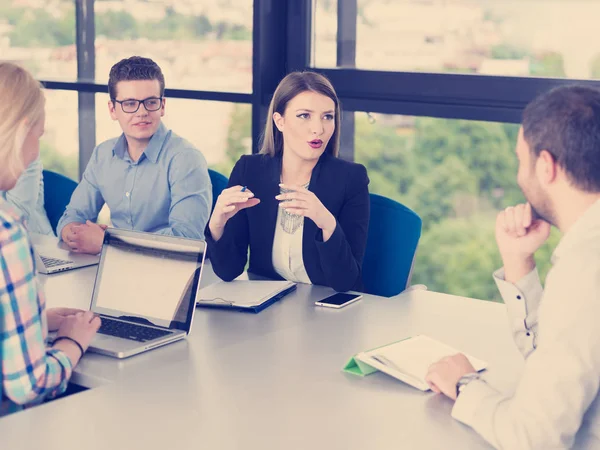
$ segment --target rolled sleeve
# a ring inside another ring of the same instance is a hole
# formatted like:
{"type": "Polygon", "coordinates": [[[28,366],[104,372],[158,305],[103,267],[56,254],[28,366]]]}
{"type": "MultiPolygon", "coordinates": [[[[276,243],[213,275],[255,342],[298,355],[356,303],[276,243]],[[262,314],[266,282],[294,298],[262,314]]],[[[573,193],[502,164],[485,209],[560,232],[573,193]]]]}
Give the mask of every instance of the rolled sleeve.
{"type": "Polygon", "coordinates": [[[62,240],[62,230],[67,224],[75,222],[80,223],[84,223],[88,220],[95,222],[101,209],[104,204],[104,200],[98,182],[97,175],[100,169],[98,160],[99,154],[99,147],[96,147],[80,182],[73,193],[69,203],[57,226],[57,237],[62,240]]]}

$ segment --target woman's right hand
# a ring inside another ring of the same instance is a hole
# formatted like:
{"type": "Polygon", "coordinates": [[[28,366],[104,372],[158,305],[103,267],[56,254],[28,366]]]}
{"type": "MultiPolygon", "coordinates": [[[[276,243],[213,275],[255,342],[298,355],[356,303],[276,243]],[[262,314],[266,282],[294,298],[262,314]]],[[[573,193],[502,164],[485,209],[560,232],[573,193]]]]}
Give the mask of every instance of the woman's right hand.
{"type": "MultiPolygon", "coordinates": [[[[81,312],[65,317],[57,333],[57,337],[66,336],[78,342],[82,347],[84,351],[86,351],[97,332],[101,324],[101,320],[90,311],[81,312]]],[[[77,363],[80,357],[78,348],[76,348],[75,344],[66,340],[62,340],[56,343],[54,347],[59,348],[67,353],[74,365],[77,363]]]]}
{"type": "Polygon", "coordinates": [[[223,190],[219,196],[216,203],[211,217],[209,223],[209,227],[212,237],[215,241],[219,240],[223,234],[224,228],[228,220],[241,210],[247,208],[255,206],[260,203],[259,199],[255,198],[253,193],[248,190],[242,191],[242,186],[237,185],[223,190]]]}

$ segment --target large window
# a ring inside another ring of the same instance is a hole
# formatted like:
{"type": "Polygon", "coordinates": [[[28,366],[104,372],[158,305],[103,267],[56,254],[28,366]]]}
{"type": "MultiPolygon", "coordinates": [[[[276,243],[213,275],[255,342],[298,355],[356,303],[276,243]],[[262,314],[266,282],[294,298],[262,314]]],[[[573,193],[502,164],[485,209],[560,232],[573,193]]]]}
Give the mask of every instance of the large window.
{"type": "MultiPolygon", "coordinates": [[[[242,154],[251,154],[252,143],[251,136],[251,105],[222,102],[217,102],[167,98],[165,114],[162,122],[180,136],[186,139],[202,152],[206,159],[209,166],[228,176],[233,166],[242,154]]],[[[96,94],[96,142],[100,143],[106,140],[120,135],[122,132],[118,122],[112,120],[108,112],[108,94],[96,94]]]]}
{"type": "MultiPolygon", "coordinates": [[[[343,156],[367,165],[373,191],[411,206],[423,219],[423,236],[418,250],[413,282],[427,284],[431,290],[488,299],[499,299],[490,272],[500,264],[494,241],[494,219],[498,210],[523,199],[515,183],[517,163],[513,150],[518,126],[523,107],[540,92],[576,80],[596,87],[600,82],[600,46],[595,39],[600,2],[584,0],[160,0],[21,0],[0,4],[0,59],[22,63],[47,84],[48,118],[41,154],[47,167],[77,179],[95,144],[122,133],[108,115],[106,88],[110,67],[120,59],[136,54],[155,58],[165,74],[167,90],[166,124],[201,150],[211,167],[227,175],[241,154],[256,151],[272,93],[287,71],[313,67],[330,77],[346,110],[359,111],[345,116],[342,128],[343,156]]],[[[539,254],[543,274],[548,267],[549,253],[558,236],[539,254]]]]}
{"type": "Polygon", "coordinates": [[[154,59],[162,68],[168,87],[201,90],[239,92],[252,92],[252,0],[236,0],[214,1],[190,0],[185,2],[162,1],[142,2],[96,1],[95,6],[96,44],[96,80],[107,83],[110,68],[115,62],[132,55],[143,55],[154,59]]]}
{"type": "Polygon", "coordinates": [[[45,90],[46,102],[46,117],[45,132],[40,143],[40,153],[44,168],[63,174],[75,180],[78,180],[78,160],[79,156],[78,127],[77,122],[78,114],[77,93],[71,91],[45,90]]]}
{"type": "Polygon", "coordinates": [[[45,79],[62,79],[75,80],[76,74],[75,24],[74,2],[70,0],[55,0],[50,2],[38,1],[0,1],[0,60],[18,62],[27,68],[37,77],[45,79]]]}
{"type": "MultiPolygon", "coordinates": [[[[500,300],[491,273],[501,265],[494,234],[496,216],[499,210],[524,200],[516,183],[517,159],[514,150],[518,126],[512,124],[393,115],[357,113],[355,115],[355,159],[366,166],[371,181],[370,192],[380,194],[401,202],[419,214],[423,221],[423,232],[417,253],[412,282],[426,284],[430,290],[483,299],[500,300]]],[[[556,244],[558,236],[554,235],[537,255],[542,277],[548,270],[551,251],[556,244]]]]}
{"type": "Polygon", "coordinates": [[[342,0],[316,0],[314,8],[314,65],[318,67],[336,67],[337,30],[340,26],[338,16],[344,9],[355,8],[356,12],[352,17],[346,16],[341,20],[356,20],[356,35],[351,37],[355,39],[356,51],[356,67],[361,69],[412,72],[463,73],[516,76],[561,77],[581,79],[600,79],[600,43],[597,39],[597,19],[600,15],[600,2],[585,0],[342,0]]]}

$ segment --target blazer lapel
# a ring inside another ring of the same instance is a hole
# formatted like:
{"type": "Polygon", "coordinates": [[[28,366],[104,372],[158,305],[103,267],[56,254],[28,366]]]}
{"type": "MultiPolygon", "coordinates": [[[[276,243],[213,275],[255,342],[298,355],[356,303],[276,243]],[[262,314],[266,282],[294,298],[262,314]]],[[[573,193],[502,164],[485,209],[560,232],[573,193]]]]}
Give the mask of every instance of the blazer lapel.
{"type": "MultiPolygon", "coordinates": [[[[305,218],[303,229],[303,256],[305,268],[310,279],[314,283],[318,282],[318,277],[313,269],[318,262],[317,260],[311,261],[307,264],[307,260],[311,254],[309,246],[314,240],[316,235],[319,230],[316,225],[311,219],[305,218]]],[[[328,155],[324,153],[321,157],[313,170],[308,188],[308,190],[312,192],[320,199],[322,198],[322,194],[321,190],[323,183],[319,182],[322,166],[328,155]]]]}
{"type": "MultiPolygon", "coordinates": [[[[281,157],[278,156],[268,158],[268,169],[265,175],[266,180],[265,191],[267,198],[261,200],[261,202],[265,202],[265,207],[264,212],[266,216],[265,224],[267,224],[267,227],[265,231],[266,242],[268,243],[268,255],[272,255],[275,230],[277,225],[278,203],[279,203],[275,198],[279,193],[279,187],[281,171],[281,157]]],[[[272,258],[269,258],[271,262],[272,266],[272,258]]]]}

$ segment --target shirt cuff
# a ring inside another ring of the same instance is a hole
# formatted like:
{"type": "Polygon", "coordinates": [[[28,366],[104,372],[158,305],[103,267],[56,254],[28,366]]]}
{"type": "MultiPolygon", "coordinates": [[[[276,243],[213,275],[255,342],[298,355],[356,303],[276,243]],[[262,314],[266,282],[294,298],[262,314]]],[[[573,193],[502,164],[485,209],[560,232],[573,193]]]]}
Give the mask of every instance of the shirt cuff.
{"type": "Polygon", "coordinates": [[[521,293],[527,296],[532,293],[536,293],[541,285],[538,271],[536,267],[531,271],[515,283],[515,284],[505,281],[505,271],[503,267],[494,272],[493,277],[503,297],[506,289],[507,295],[511,295],[515,292],[511,287],[516,287],[521,293]]]}
{"type": "Polygon", "coordinates": [[[65,371],[66,379],[70,378],[73,370],[73,366],[71,361],[66,354],[62,351],[58,349],[54,348],[47,348],[47,355],[54,357],[58,361],[65,371]]]}
{"type": "Polygon", "coordinates": [[[537,268],[535,268],[515,283],[515,284],[505,281],[505,276],[504,267],[493,273],[494,279],[508,310],[510,317],[516,320],[523,321],[529,319],[524,325],[531,326],[536,319],[537,311],[543,295],[543,290],[537,268]]]}
{"type": "Polygon", "coordinates": [[[70,360],[65,353],[60,350],[52,348],[47,348],[46,354],[54,358],[59,364],[62,368],[61,378],[61,382],[55,388],[51,390],[47,398],[53,398],[65,392],[67,388],[73,372],[73,366],[70,360]]]}
{"type": "Polygon", "coordinates": [[[483,379],[478,379],[472,381],[464,387],[458,396],[452,410],[452,417],[457,420],[471,427],[486,438],[490,438],[488,427],[492,425],[493,414],[498,404],[505,399],[500,393],[490,386],[483,379]]]}

